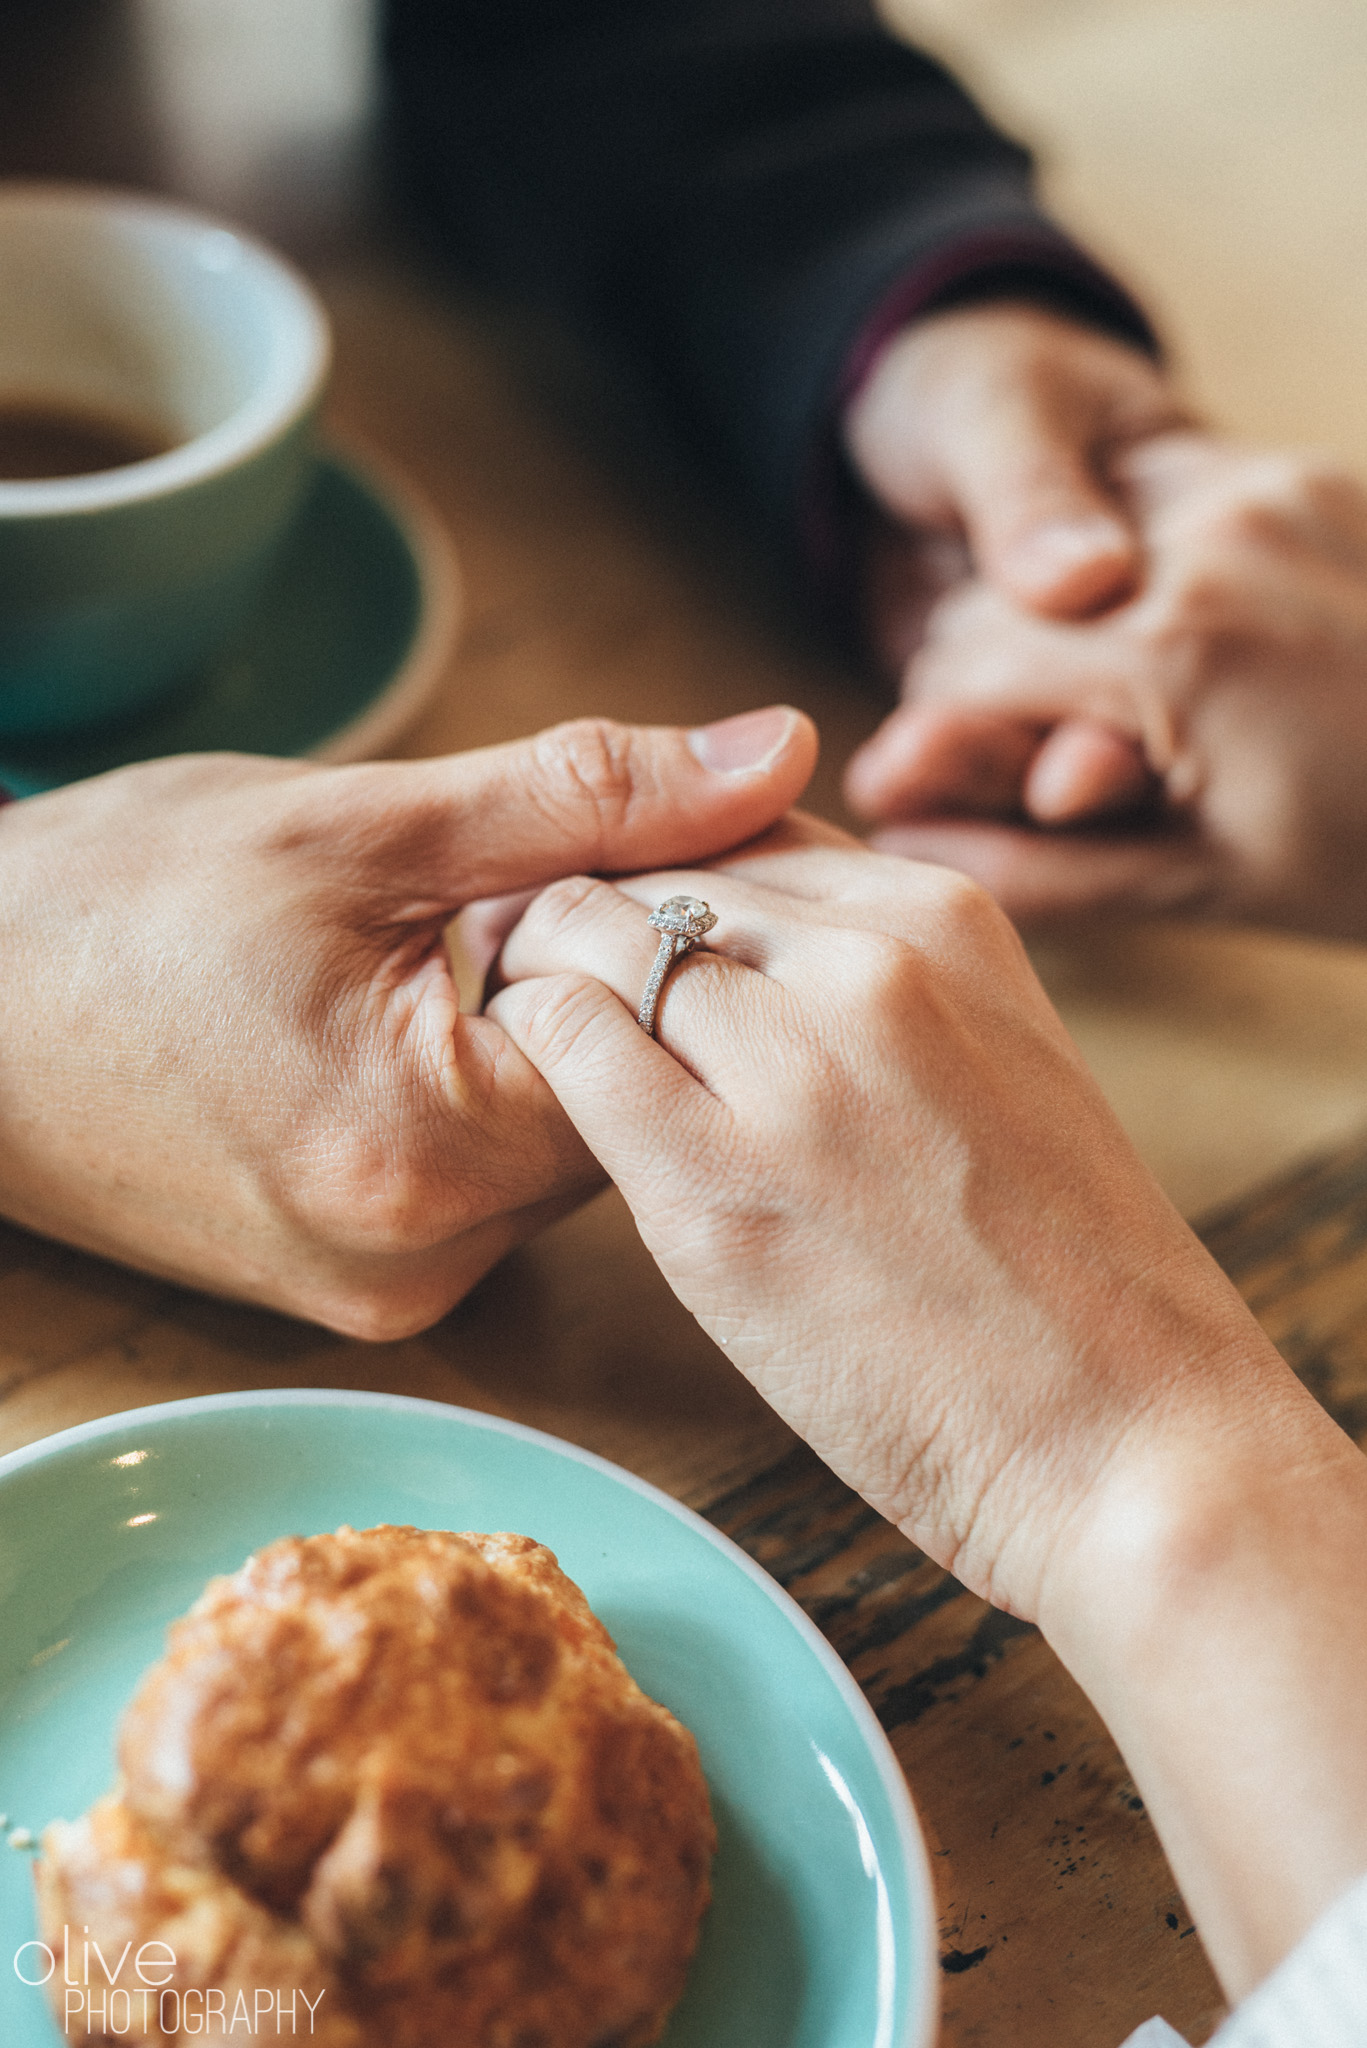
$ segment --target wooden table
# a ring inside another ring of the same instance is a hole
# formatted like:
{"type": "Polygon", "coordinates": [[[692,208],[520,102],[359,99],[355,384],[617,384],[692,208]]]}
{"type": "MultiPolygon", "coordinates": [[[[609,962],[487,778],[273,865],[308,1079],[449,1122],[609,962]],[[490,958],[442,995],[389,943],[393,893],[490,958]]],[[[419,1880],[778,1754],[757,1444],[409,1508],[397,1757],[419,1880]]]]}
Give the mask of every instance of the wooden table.
{"type": "MultiPolygon", "coordinates": [[[[797,1444],[675,1303],[642,1250],[622,1203],[608,1193],[505,1262],[439,1327],[407,1342],[374,1347],[149,1281],[0,1224],[0,1451],[121,1407],[228,1389],[273,1386],[373,1387],[462,1404],[543,1427],[620,1461],[700,1509],[750,1551],[799,1599],[864,1684],[907,1772],[930,1845],[941,1915],[943,2040],[953,2048],[1111,2048],[1155,2010],[1201,2041],[1221,2011],[1216,1986],[1124,1764],[1091,1709],[1035,1632],[990,1610],[925,1559],[797,1444]]],[[[242,168],[175,153],[175,120],[148,121],[148,73],[127,30],[175,23],[175,0],[138,9],[15,7],[0,50],[1,167],[140,178],[258,212],[310,262],[337,324],[333,427],[383,449],[427,492],[455,542],[466,586],[463,629],[439,693],[403,746],[416,754],[497,740],[582,711],[688,723],[783,696],[816,715],[827,746],[813,801],[838,817],[837,765],[880,714],[874,698],[782,627],[757,575],[735,568],[735,539],[674,474],[669,492],[605,431],[600,392],[564,348],[464,301],[371,221],[317,200],[351,177],[358,158],[335,133],[333,170],[310,187],[312,213],[276,218],[242,168]]],[[[1351,1430],[1367,1430],[1367,1146],[1340,1145],[1334,1155],[1230,1206],[1207,1231],[1210,1245],[1309,1384],[1351,1430]]],[[[1336,1101],[1320,1136],[1352,1124],[1356,1104],[1336,1101]]]]}
{"type": "MultiPolygon", "coordinates": [[[[507,1261],[437,1329],[401,1344],[367,1347],[267,1314],[220,1304],[141,1278],[0,1224],[0,1450],[120,1408],[230,1388],[338,1385],[396,1391],[467,1405],[540,1426],[614,1458],[698,1508],[757,1558],[802,1604],[864,1684],[906,1771],[928,1840],[939,1903],[945,2048],[1116,2048],[1129,2029],[1158,2010],[1199,2042],[1220,2014],[1218,1991],[1123,1762],[1090,1706],[1035,1631],[988,1608],[921,1555],[785,1433],[662,1287],[617,1197],[607,1194],[507,1261]]],[[[1310,1168],[1224,1214],[1206,1233],[1212,1250],[1316,1395],[1367,1447],[1367,1143],[1310,1168]]]]}

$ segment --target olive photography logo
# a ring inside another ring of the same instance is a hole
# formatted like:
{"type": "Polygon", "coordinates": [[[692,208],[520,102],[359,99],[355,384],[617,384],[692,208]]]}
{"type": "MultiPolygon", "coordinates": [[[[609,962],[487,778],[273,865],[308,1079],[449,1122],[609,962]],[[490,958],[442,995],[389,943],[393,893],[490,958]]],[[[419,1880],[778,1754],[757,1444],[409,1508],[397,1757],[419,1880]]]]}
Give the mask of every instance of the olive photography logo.
{"type": "Polygon", "coordinates": [[[135,1952],[131,1940],[111,1963],[85,1927],[78,1936],[65,1925],[59,1952],[39,1939],[20,1944],[13,1958],[14,1973],[25,1985],[44,1988],[67,2037],[154,2039],[181,2035],[214,2038],[313,2035],[315,2017],[326,1991],[320,1990],[312,2000],[301,1989],[238,1988],[234,1991],[201,1987],[178,1988],[171,1983],[178,1961],[169,1943],[154,1939],[143,1942],[135,1952]]]}

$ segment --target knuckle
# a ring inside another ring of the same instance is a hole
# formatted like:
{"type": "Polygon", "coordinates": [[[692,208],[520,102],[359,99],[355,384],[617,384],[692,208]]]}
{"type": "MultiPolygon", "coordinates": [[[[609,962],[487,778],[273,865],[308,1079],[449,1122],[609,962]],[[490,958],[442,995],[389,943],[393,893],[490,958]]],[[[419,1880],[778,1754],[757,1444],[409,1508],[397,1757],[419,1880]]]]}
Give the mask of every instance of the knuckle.
{"type": "Polygon", "coordinates": [[[976,923],[986,918],[995,918],[998,914],[996,906],[984,888],[968,875],[956,869],[942,868],[932,871],[929,883],[931,898],[942,915],[976,923]]]}
{"type": "Polygon", "coordinates": [[[1183,667],[1200,660],[1204,652],[1236,619],[1240,598],[1238,579],[1218,561],[1204,556],[1191,562],[1169,592],[1167,602],[1150,617],[1145,637],[1150,653],[1158,659],[1177,660],[1183,667]]]}
{"type": "Polygon", "coordinates": [[[1243,550],[1284,545],[1306,522],[1346,523],[1360,528],[1367,505],[1361,486],[1349,473],[1328,458],[1291,452],[1272,452],[1251,459],[1240,468],[1211,517],[1207,534],[1215,543],[1243,550]]]}
{"type": "Polygon", "coordinates": [[[638,761],[636,739],[632,729],[609,719],[585,718],[559,725],[539,737],[535,750],[542,802],[558,821],[572,820],[577,838],[582,839],[587,826],[590,841],[606,847],[615,840],[629,820],[636,802],[638,761]]]}
{"type": "Polygon", "coordinates": [[[307,1310],[312,1319],[346,1337],[374,1344],[398,1342],[427,1330],[453,1306],[448,1288],[416,1288],[411,1285],[356,1288],[341,1284],[328,1291],[307,1310]]]}
{"type": "Polygon", "coordinates": [[[686,1234],[688,1258],[704,1271],[720,1271],[729,1267],[758,1268],[769,1262],[792,1233],[791,1176],[786,1149],[763,1143],[738,1146],[728,1161],[726,1176],[705,1181],[680,1234],[686,1234]]]}
{"type": "Polygon", "coordinates": [[[911,942],[884,933],[865,930],[841,934],[836,950],[840,962],[837,984],[853,991],[861,1009],[878,1012],[901,1007],[924,970],[920,954],[911,942]]]}
{"type": "Polygon", "coordinates": [[[301,1132],[293,1158],[279,1170],[273,1191],[275,1205],[292,1240],[309,1250],[309,1263],[325,1274],[373,1279],[378,1264],[418,1257],[473,1219],[469,1213],[481,1198],[475,1175],[463,1170],[453,1181],[442,1119],[436,1105],[414,1096],[359,1104],[354,1095],[329,1095],[325,1113],[301,1132]]]}
{"type": "Polygon", "coordinates": [[[1224,505],[1212,521],[1208,540],[1214,548],[1242,554],[1252,550],[1263,550],[1281,544],[1291,531],[1301,511],[1298,494],[1269,489],[1243,496],[1224,505]]]}
{"type": "Polygon", "coordinates": [[[587,875],[577,874],[556,880],[542,890],[524,914],[526,926],[539,937],[551,937],[566,927],[574,927],[595,913],[606,909],[608,899],[615,894],[607,883],[587,875]]]}
{"type": "Polygon", "coordinates": [[[574,1059],[589,1047],[600,1023],[597,1007],[589,998],[592,985],[586,976],[563,972],[538,980],[525,1002],[524,1021],[527,1033],[540,1058],[552,1064],[574,1059]]]}
{"type": "Polygon", "coordinates": [[[966,952],[975,953],[998,946],[1004,937],[1014,940],[1012,928],[996,900],[979,882],[960,872],[946,868],[934,871],[930,885],[930,906],[938,938],[955,953],[966,952]]]}
{"type": "Polygon", "coordinates": [[[752,1192],[717,1201],[696,1223],[690,1235],[690,1254],[702,1271],[766,1270],[779,1262],[792,1235],[793,1217],[780,1198],[756,1188],[752,1192]]]}
{"type": "Polygon", "coordinates": [[[399,1147],[356,1139],[336,1158],[325,1184],[315,1194],[307,1221],[314,1237],[342,1251],[353,1247],[367,1258],[405,1256],[429,1248],[434,1239],[434,1192],[429,1176],[395,1156],[399,1147]]]}

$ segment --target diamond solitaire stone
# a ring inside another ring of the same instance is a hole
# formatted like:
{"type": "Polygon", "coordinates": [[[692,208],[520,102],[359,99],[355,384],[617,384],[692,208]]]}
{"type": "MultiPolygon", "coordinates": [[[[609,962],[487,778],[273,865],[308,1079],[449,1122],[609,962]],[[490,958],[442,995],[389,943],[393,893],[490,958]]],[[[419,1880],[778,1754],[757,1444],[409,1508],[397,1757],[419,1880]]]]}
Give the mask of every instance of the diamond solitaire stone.
{"type": "Polygon", "coordinates": [[[692,950],[701,938],[719,921],[705,901],[692,896],[680,895],[664,900],[648,918],[648,923],[662,934],[655,961],[646,985],[638,1017],[639,1026],[649,1035],[653,1035],[656,1007],[665,979],[674,963],[692,950]]]}
{"type": "Polygon", "coordinates": [[[648,922],[656,929],[694,942],[715,926],[717,918],[705,901],[692,896],[678,895],[665,900],[649,917],[648,922]]]}

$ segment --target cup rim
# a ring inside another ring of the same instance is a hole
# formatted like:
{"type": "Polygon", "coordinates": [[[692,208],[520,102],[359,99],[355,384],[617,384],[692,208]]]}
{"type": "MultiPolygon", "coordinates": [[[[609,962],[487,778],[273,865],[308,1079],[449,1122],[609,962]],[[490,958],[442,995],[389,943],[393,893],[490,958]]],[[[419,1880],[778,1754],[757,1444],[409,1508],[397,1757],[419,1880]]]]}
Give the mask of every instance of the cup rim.
{"type": "Polygon", "coordinates": [[[91,513],[163,498],[236,468],[282,438],[317,405],[331,364],[332,344],[327,316],[314,288],[294,264],[237,222],[158,194],[93,182],[0,178],[0,222],[13,211],[98,215],[155,221],[197,234],[226,235],[274,286],[295,316],[298,344],[287,359],[225,419],[170,450],[118,468],[72,477],[0,480],[0,520],[91,513]]]}

